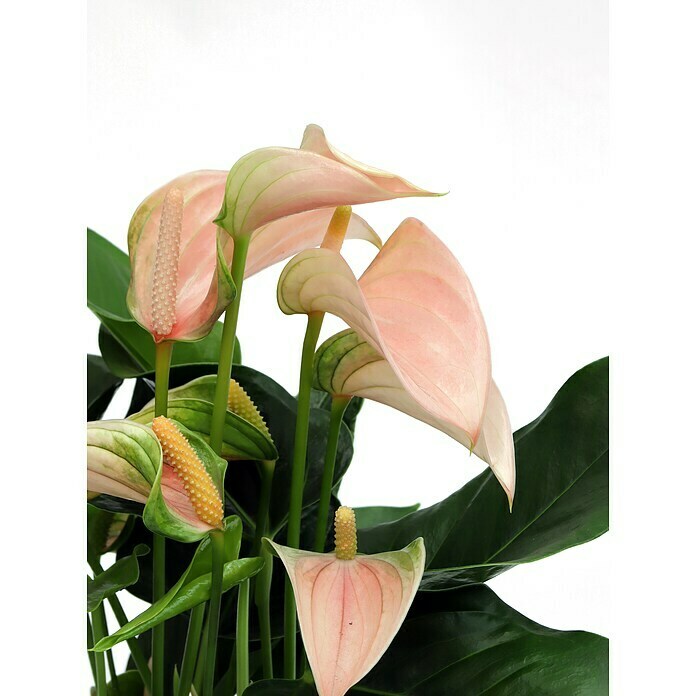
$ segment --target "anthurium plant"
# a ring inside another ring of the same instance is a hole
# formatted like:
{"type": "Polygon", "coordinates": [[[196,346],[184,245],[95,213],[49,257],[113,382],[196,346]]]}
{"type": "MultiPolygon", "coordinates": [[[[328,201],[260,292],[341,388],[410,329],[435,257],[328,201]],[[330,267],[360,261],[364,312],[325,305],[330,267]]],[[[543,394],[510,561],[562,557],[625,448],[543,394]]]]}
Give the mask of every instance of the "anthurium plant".
{"type": "Polygon", "coordinates": [[[87,654],[97,696],[280,696],[361,694],[435,696],[454,694],[592,696],[608,693],[608,641],[603,636],[543,627],[506,605],[485,583],[502,572],[595,539],[608,530],[608,359],[599,359],[572,374],[537,420],[513,431],[503,395],[495,383],[486,324],[470,279],[445,243],[452,230],[434,230],[409,217],[392,232],[374,229],[351,206],[434,194],[384,170],[355,161],[329,143],[320,127],[309,125],[299,148],[265,147],[242,156],[229,172],[204,169],[175,176],[136,206],[127,235],[128,254],[88,229],[88,306],[100,321],[99,354],[87,356],[87,654]],[[461,468],[473,454],[489,467],[433,507],[355,507],[341,496],[341,482],[350,467],[363,399],[379,401],[427,424],[461,444],[461,468]],[[286,314],[306,315],[306,339],[294,349],[301,376],[296,396],[253,368],[254,335],[243,336],[244,355],[236,334],[245,277],[285,260],[277,291],[279,331],[286,314]],[[365,240],[376,249],[372,263],[358,278],[340,252],[345,239],[365,240]],[[102,418],[124,380],[135,381],[130,408],[117,419],[102,418]],[[319,341],[326,312],[345,322],[345,330],[319,341]],[[122,600],[128,592],[149,604],[140,614],[127,616],[122,600]],[[126,669],[117,669],[112,650],[123,642],[131,653],[126,669]]]}

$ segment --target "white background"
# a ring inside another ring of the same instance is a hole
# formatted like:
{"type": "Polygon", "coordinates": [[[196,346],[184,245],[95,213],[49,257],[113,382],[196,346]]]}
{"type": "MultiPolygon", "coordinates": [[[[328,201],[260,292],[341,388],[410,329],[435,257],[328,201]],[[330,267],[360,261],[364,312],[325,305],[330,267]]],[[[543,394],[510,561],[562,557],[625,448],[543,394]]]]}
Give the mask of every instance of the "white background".
{"type": "MultiPolygon", "coordinates": [[[[690,655],[685,637],[694,609],[686,605],[691,519],[693,405],[690,326],[691,260],[684,245],[693,224],[694,103],[687,47],[691,22],[673,12],[677,3],[662,3],[658,12],[619,2],[610,53],[608,3],[595,0],[529,0],[382,2],[122,2],[91,2],[84,17],[66,10],[54,17],[38,10],[21,21],[30,32],[4,60],[11,70],[17,113],[4,133],[20,163],[4,175],[25,194],[11,206],[20,217],[5,232],[29,240],[26,265],[6,261],[8,328],[27,313],[39,320],[35,349],[21,357],[37,364],[35,386],[50,394],[39,409],[35,397],[12,407],[13,418],[29,422],[26,438],[13,443],[8,460],[35,472],[26,448],[42,440],[36,456],[52,484],[41,504],[26,504],[27,478],[18,478],[13,529],[29,515],[40,523],[15,596],[28,601],[21,614],[27,637],[45,631],[41,652],[55,683],[67,678],[69,664],[80,679],[86,672],[74,649],[82,639],[82,623],[73,626],[64,657],[54,644],[67,630],[48,608],[60,603],[80,617],[82,571],[51,552],[45,536],[76,537],[76,559],[82,551],[80,492],[70,512],[61,501],[84,486],[80,437],[70,450],[62,417],[72,403],[79,425],[83,351],[96,352],[96,320],[56,305],[55,290],[75,275],[65,307],[83,302],[81,228],[88,224],[123,248],[129,217],[143,196],[175,175],[197,168],[228,168],[247,150],[266,145],[298,146],[305,123],[320,123],[333,143],[356,158],[396,172],[427,188],[451,191],[445,198],[382,203],[360,211],[385,238],[407,214],[421,218],[451,247],[474,283],[489,328],[496,381],[505,395],[514,429],[534,419],[573,370],[607,353],[613,355],[612,531],[599,540],[505,574],[491,583],[503,599],[533,619],[555,628],[592,630],[612,637],[613,694],[684,693],[690,655]],[[61,117],[60,106],[79,103],[79,92],[65,85],[59,57],[73,70],[82,19],[86,21],[83,117],[61,117]],[[74,376],[57,388],[52,381],[59,366],[74,376]],[[60,238],[59,217],[80,218],[60,238]],[[618,53],[615,45],[634,42],[632,54],[618,53]],[[39,361],[47,345],[61,357],[39,361]],[[45,598],[46,578],[60,589],[45,598]],[[46,268],[35,271],[37,254],[46,268]],[[57,161],[44,161],[52,148],[57,161]]],[[[368,403],[359,419],[355,458],[341,492],[347,505],[432,503],[453,492],[482,468],[444,435],[383,407],[368,403]]],[[[239,330],[246,362],[295,391],[303,319],[281,315],[274,302],[279,265],[247,282],[239,330]]],[[[369,260],[371,251],[355,241],[346,254],[358,272],[369,260]]],[[[124,389],[110,413],[118,416],[128,400],[124,389]]],[[[26,677],[25,651],[11,680],[26,677]]],[[[27,392],[20,374],[11,395],[27,392]]],[[[327,321],[326,336],[339,327],[327,321]]]]}

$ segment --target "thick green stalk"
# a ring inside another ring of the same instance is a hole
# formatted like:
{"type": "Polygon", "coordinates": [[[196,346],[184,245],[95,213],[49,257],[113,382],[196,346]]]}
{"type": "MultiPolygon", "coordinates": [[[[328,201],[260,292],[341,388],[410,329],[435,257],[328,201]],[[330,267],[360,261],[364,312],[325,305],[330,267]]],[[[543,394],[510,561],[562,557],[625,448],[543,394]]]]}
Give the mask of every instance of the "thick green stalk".
{"type": "Polygon", "coordinates": [[[255,556],[261,555],[264,560],[264,567],[254,581],[254,593],[259,619],[261,647],[262,668],[264,680],[273,678],[272,646],[270,618],[270,593],[272,578],[272,556],[270,552],[262,547],[262,538],[268,535],[269,525],[269,513],[275,462],[264,460],[261,464],[261,487],[257,517],[257,526],[251,554],[255,556]]]}
{"type": "Polygon", "coordinates": [[[113,659],[113,655],[111,649],[106,651],[106,656],[111,677],[111,683],[116,696],[120,696],[121,694],[120,686],[118,676],[113,659]]]}
{"type": "MultiPolygon", "coordinates": [[[[103,652],[95,652],[95,663],[96,679],[95,683],[96,689],[96,696],[106,696],[107,692],[106,670],[105,663],[105,656],[103,652]]],[[[103,604],[99,608],[92,613],[92,631],[94,644],[98,643],[101,639],[107,635],[107,632],[103,604]]]]}
{"type": "MultiPolygon", "coordinates": [[[[146,658],[139,643],[136,638],[127,639],[127,644],[134,662],[143,682],[149,690],[151,683],[152,675],[146,658]]],[[[108,600],[112,610],[118,622],[121,627],[128,623],[128,619],[117,596],[113,595],[108,600]]]]}
{"type": "Polygon", "coordinates": [[[201,632],[204,620],[206,603],[203,602],[192,609],[190,616],[185,647],[177,696],[189,696],[191,689],[201,637],[201,632]]]}
{"type": "Polygon", "coordinates": [[[167,411],[169,376],[173,346],[173,342],[169,341],[165,341],[155,344],[155,416],[166,415],[167,411]]]}
{"type": "MultiPolygon", "coordinates": [[[[290,548],[299,548],[303,491],[304,487],[310,411],[310,401],[314,353],[323,321],[324,312],[314,312],[309,314],[302,354],[293,457],[291,477],[290,500],[288,518],[287,543],[290,548]]],[[[286,575],[285,586],[284,642],[284,675],[286,679],[294,679],[296,670],[296,604],[290,580],[286,575]]]]}
{"type": "MultiPolygon", "coordinates": [[[[168,341],[155,344],[155,416],[167,416],[169,375],[173,343],[168,341]]],[[[165,637],[165,622],[152,629],[152,696],[164,696],[164,659],[165,637]]],[[[165,571],[165,537],[153,533],[153,604],[164,595],[166,590],[165,571]]]]}
{"type": "Polygon", "coordinates": [[[236,287],[236,294],[233,301],[226,311],[224,321],[221,342],[210,434],[210,447],[219,455],[222,449],[223,435],[228,396],[237,326],[247,254],[250,241],[249,237],[241,237],[234,240],[234,250],[231,270],[231,274],[236,287]]]}
{"type": "Polygon", "coordinates": [[[250,588],[250,580],[246,579],[239,585],[237,613],[235,645],[236,649],[236,674],[237,696],[241,696],[249,684],[249,653],[248,649],[249,633],[249,610],[250,588]]]}
{"type": "Polygon", "coordinates": [[[212,696],[214,687],[217,644],[222,588],[224,557],[224,534],[217,529],[209,533],[212,551],[211,576],[211,586],[210,595],[205,670],[203,681],[202,696],[212,696]]]}
{"type": "Polygon", "coordinates": [[[96,684],[97,675],[96,670],[95,653],[91,650],[94,645],[92,625],[89,613],[87,613],[87,641],[88,657],[92,674],[93,680],[96,684]]]}
{"type": "Polygon", "coordinates": [[[339,437],[345,411],[352,397],[332,396],[330,426],[321,485],[321,490],[318,508],[317,522],[315,531],[314,552],[324,552],[327,530],[329,522],[329,511],[339,437]]]}

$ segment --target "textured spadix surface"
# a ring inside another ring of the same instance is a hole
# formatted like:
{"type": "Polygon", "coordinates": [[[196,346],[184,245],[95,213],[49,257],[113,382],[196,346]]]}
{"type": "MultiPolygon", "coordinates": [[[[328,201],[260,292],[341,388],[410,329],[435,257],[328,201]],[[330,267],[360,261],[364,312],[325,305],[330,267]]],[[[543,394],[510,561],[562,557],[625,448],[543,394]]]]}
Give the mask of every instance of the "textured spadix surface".
{"type": "Polygon", "coordinates": [[[285,313],[329,312],[341,318],[353,329],[328,340],[318,351],[316,385],[334,394],[356,395],[383,402],[434,426],[475,451],[490,464],[511,502],[514,494],[514,454],[511,429],[503,400],[491,379],[490,349],[484,321],[475,293],[462,267],[443,243],[421,222],[410,217],[397,228],[359,281],[341,255],[326,249],[306,250],[292,259],[282,273],[278,288],[278,303],[285,313]]]}
{"type": "MultiPolygon", "coordinates": [[[[229,460],[276,460],[278,454],[269,431],[264,421],[253,402],[239,385],[231,380],[223,433],[222,456],[229,460]]],[[[168,414],[207,442],[209,437],[213,406],[216,379],[216,375],[206,375],[174,389],[169,390],[168,414]]],[[[149,424],[154,419],[154,400],[151,400],[138,412],[128,418],[140,423],[149,424]]]]}
{"type": "Polygon", "coordinates": [[[138,323],[153,334],[156,340],[195,340],[206,336],[235,295],[235,288],[228,267],[223,245],[227,237],[222,230],[201,226],[201,213],[215,198],[213,186],[219,179],[219,172],[193,172],[177,178],[157,190],[141,203],[134,214],[129,227],[128,242],[131,267],[131,279],[127,297],[128,308],[138,323]],[[180,197],[180,235],[176,245],[169,238],[171,209],[163,204],[172,198],[171,191],[177,191],[180,197]],[[166,271],[167,290],[173,288],[173,297],[161,298],[163,278],[161,274],[164,267],[166,271]],[[161,332],[163,315],[171,324],[171,328],[164,336],[161,332]],[[163,244],[177,257],[171,259],[163,257],[163,244]],[[163,307],[163,298],[171,302],[171,307],[163,307]]]}
{"type": "MultiPolygon", "coordinates": [[[[217,526],[201,519],[186,489],[185,480],[165,458],[159,440],[150,426],[127,420],[94,421],[87,424],[87,488],[89,493],[109,495],[145,504],[142,521],[153,531],[183,542],[197,541],[217,526]]],[[[228,462],[214,454],[205,441],[175,421],[170,421],[189,444],[192,452],[205,470],[220,501],[224,496],[224,473],[228,462]]]]}
{"type": "Polygon", "coordinates": [[[420,537],[401,551],[370,555],[358,555],[351,560],[339,560],[334,553],[322,554],[293,549],[269,542],[284,564],[293,586],[303,641],[318,692],[322,696],[342,696],[374,666],[389,646],[404,620],[418,588],[425,564],[425,547],[420,537]]]}

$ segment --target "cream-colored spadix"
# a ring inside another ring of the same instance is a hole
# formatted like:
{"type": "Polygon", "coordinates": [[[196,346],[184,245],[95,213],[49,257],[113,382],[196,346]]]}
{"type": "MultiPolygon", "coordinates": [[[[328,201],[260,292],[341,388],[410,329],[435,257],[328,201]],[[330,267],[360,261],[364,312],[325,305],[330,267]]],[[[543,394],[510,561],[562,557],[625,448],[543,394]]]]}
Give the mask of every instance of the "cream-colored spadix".
{"type": "Polygon", "coordinates": [[[371,555],[355,554],[355,523],[352,509],[339,507],[336,522],[336,553],[317,553],[293,549],[269,541],[288,572],[294,591],[302,638],[319,696],[342,696],[371,670],[390,645],[404,620],[418,588],[425,567],[425,549],[422,537],[418,538],[403,550],[371,555]]]}

